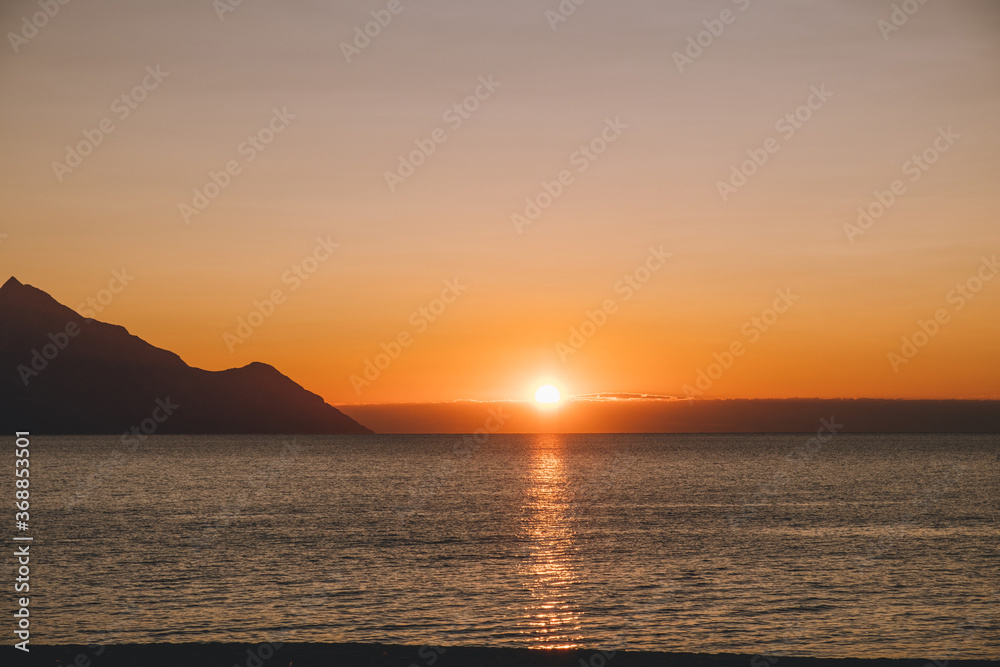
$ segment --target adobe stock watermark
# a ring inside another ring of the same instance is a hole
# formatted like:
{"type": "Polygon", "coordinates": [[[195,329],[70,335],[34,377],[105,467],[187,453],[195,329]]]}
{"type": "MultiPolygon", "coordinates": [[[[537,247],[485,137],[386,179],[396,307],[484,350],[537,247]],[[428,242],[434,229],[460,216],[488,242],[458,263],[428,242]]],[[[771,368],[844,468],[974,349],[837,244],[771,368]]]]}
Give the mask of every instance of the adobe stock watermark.
{"type": "Polygon", "coordinates": [[[586,4],[587,0],[561,0],[555,10],[550,9],[545,11],[544,15],[552,31],[556,32],[560,24],[569,20],[576,12],[579,7],[586,4]]]}
{"type": "Polygon", "coordinates": [[[790,467],[784,466],[775,473],[771,481],[760,485],[754,493],[743,498],[741,513],[727,516],[727,522],[730,527],[744,523],[756,514],[755,508],[773,496],[777,495],[781,486],[787,483],[791,475],[799,473],[804,465],[816,457],[822,448],[832,440],[834,436],[844,429],[844,425],[837,423],[835,417],[831,416],[829,420],[820,418],[820,426],[815,435],[806,440],[804,444],[791,450],[785,455],[784,460],[790,467]]]}
{"type": "Polygon", "coordinates": [[[894,547],[900,540],[912,536],[912,529],[917,526],[917,517],[928,506],[932,506],[940,502],[968,471],[968,465],[951,461],[949,470],[936,477],[932,485],[921,485],[919,491],[911,497],[910,502],[914,510],[905,512],[897,523],[883,527],[882,535],[876,539],[869,539],[866,544],[863,556],[857,556],[855,560],[858,567],[868,567],[894,547]]]}
{"type": "Polygon", "coordinates": [[[453,280],[446,280],[438,298],[433,299],[426,305],[419,308],[410,315],[408,322],[413,329],[404,328],[388,343],[380,342],[381,352],[377,353],[373,359],[366,357],[363,370],[358,374],[352,374],[349,379],[357,395],[361,395],[362,389],[370,386],[402,355],[403,351],[414,343],[417,336],[425,333],[434,322],[468,289],[467,285],[462,285],[457,277],[453,280]]]}
{"type": "Polygon", "coordinates": [[[80,324],[75,320],[67,323],[63,329],[47,334],[48,341],[39,348],[32,349],[30,359],[25,363],[19,364],[16,369],[24,385],[28,386],[31,380],[37,377],[48,368],[69,345],[72,339],[80,335],[82,331],[80,324]]]}
{"type": "Polygon", "coordinates": [[[152,92],[156,90],[169,75],[169,72],[163,72],[158,65],[145,67],[146,74],[139,83],[126,92],[115,98],[110,105],[110,114],[101,119],[93,129],[84,129],[81,133],[84,138],[73,145],[65,145],[64,162],[53,161],[51,165],[57,181],[62,183],[66,176],[82,165],[85,158],[92,154],[96,147],[100,146],[108,135],[114,132],[117,128],[115,121],[124,122],[152,92]]]}
{"type": "MultiPolygon", "coordinates": [[[[856,238],[866,233],[908,190],[908,184],[902,179],[894,179],[886,190],[873,192],[874,198],[867,206],[858,206],[858,218],[854,224],[845,223],[843,229],[849,241],[853,244],[856,238]]],[[[938,135],[928,147],[918,154],[914,154],[902,164],[901,169],[904,176],[909,176],[909,183],[915,183],[937,163],[941,156],[952,148],[961,136],[953,131],[950,126],[946,129],[938,127],[938,135]]]]}
{"type": "Polygon", "coordinates": [[[489,441],[492,435],[500,431],[511,416],[503,412],[503,405],[488,410],[483,426],[476,429],[472,434],[464,435],[461,440],[452,447],[451,457],[435,470],[429,477],[410,487],[408,504],[396,507],[397,515],[401,521],[423,507],[431,496],[439,492],[444,483],[458,472],[460,462],[465,462],[475,454],[489,441]]]}
{"type": "Polygon", "coordinates": [[[243,5],[244,0],[213,0],[212,5],[221,23],[225,20],[227,14],[235,12],[237,8],[243,5]]]}
{"type": "Polygon", "coordinates": [[[929,0],[904,0],[901,4],[892,4],[892,11],[887,19],[880,18],[876,23],[883,37],[884,41],[888,41],[891,34],[900,30],[903,26],[907,24],[910,18],[916,14],[929,0]]]}
{"type": "Polygon", "coordinates": [[[123,635],[127,631],[137,627],[141,612],[140,608],[130,602],[120,606],[118,612],[110,614],[102,614],[103,629],[96,634],[90,634],[85,649],[77,653],[73,660],[65,664],[83,667],[99,664],[98,658],[103,655],[109,645],[114,644],[116,639],[120,641],[126,641],[123,635]]]}
{"type": "MultiPolygon", "coordinates": [[[[727,202],[731,196],[748,183],[749,179],[757,173],[781,147],[780,141],[772,136],[763,141],[762,147],[747,149],[748,158],[739,163],[731,166],[731,175],[727,181],[720,180],[715,184],[723,202],[727,202]]],[[[778,119],[773,128],[778,132],[783,140],[788,142],[829,100],[833,95],[823,84],[818,87],[814,85],[810,89],[810,94],[802,105],[778,119]]]]}
{"type": "MultiPolygon", "coordinates": [[[[956,629],[971,639],[981,638],[986,633],[990,633],[997,627],[997,623],[1000,619],[1000,593],[995,592],[985,601],[986,609],[977,610],[970,613],[961,621],[956,629]]],[[[932,665],[928,664],[924,667],[944,667],[944,665],[932,665]]]]}
{"type": "Polygon", "coordinates": [[[68,511],[87,498],[100,486],[104,479],[127,460],[147,438],[154,434],[160,429],[160,425],[167,421],[181,406],[175,403],[168,396],[164,398],[157,398],[153,409],[149,416],[122,434],[119,440],[120,448],[115,448],[103,462],[94,464],[92,473],[85,478],[78,478],[76,492],[65,495],[64,506],[68,511]]]}
{"type": "Polygon", "coordinates": [[[235,495],[230,503],[221,507],[219,513],[203,527],[199,536],[192,536],[189,540],[189,544],[196,549],[206,548],[216,542],[225,530],[229,528],[243,513],[253,500],[259,499],[273,482],[280,479],[288,465],[299,458],[302,447],[293,436],[290,440],[284,442],[281,452],[266,465],[258,467],[255,473],[246,475],[246,488],[235,495]]]}
{"type": "Polygon", "coordinates": [[[355,26],[353,39],[349,42],[341,41],[340,47],[347,63],[351,65],[353,57],[359,55],[372,44],[372,41],[381,35],[382,31],[391,25],[395,17],[402,13],[405,7],[401,0],[389,0],[384,9],[372,10],[370,14],[373,20],[367,22],[361,26],[355,26]]]}
{"type": "MultiPolygon", "coordinates": [[[[413,140],[416,148],[408,153],[398,155],[398,167],[393,171],[385,171],[384,176],[390,192],[395,193],[398,187],[415,174],[417,169],[425,164],[430,157],[436,153],[438,147],[449,139],[448,131],[438,126],[426,138],[413,140]]],[[[490,99],[502,83],[494,80],[492,74],[479,76],[478,80],[479,84],[471,94],[459,102],[454,103],[444,111],[442,118],[451,131],[458,131],[480,108],[482,103],[490,99]]]]}
{"type": "Polygon", "coordinates": [[[694,385],[686,384],[681,388],[687,398],[692,398],[701,396],[734,365],[736,360],[744,355],[751,345],[759,341],[764,333],[776,324],[782,314],[787,313],[800,298],[788,288],[776,290],[776,297],[770,307],[764,309],[759,316],[755,316],[744,322],[740,328],[741,334],[746,338],[746,342],[740,339],[734,340],[721,352],[712,353],[714,361],[705,368],[699,368],[694,385]]]}
{"type": "MultiPolygon", "coordinates": [[[[47,335],[48,341],[39,348],[32,349],[30,359],[25,363],[18,365],[16,369],[25,387],[47,369],[82,331],[81,323],[71,319],[62,329],[47,335]]],[[[123,291],[136,278],[127,273],[124,267],[120,270],[113,271],[107,287],[98,291],[96,295],[89,297],[77,307],[80,314],[84,316],[84,322],[89,323],[97,313],[93,309],[99,312],[112,302],[115,296],[123,291]]]]}
{"type": "MultiPolygon", "coordinates": [[[[283,616],[290,621],[263,641],[252,644],[246,650],[247,659],[243,662],[236,664],[232,667],[262,667],[277,656],[286,643],[292,640],[296,629],[300,630],[318,624],[329,626],[331,618],[331,597],[336,593],[331,593],[328,584],[323,591],[313,593],[298,599],[293,598],[289,600],[289,608],[283,616]]],[[[342,631],[336,631],[331,640],[342,644],[347,639],[342,631]]],[[[344,581],[340,576],[334,576],[333,581],[344,581]]],[[[286,661],[282,660],[276,667],[284,665],[286,661]]],[[[286,664],[291,665],[293,661],[289,660],[286,664]]],[[[327,580],[331,581],[328,574],[327,580]]]]}
{"type": "MultiPolygon", "coordinates": [[[[286,302],[287,294],[283,288],[275,288],[262,299],[253,301],[253,307],[248,314],[237,318],[237,325],[233,333],[225,332],[222,337],[230,353],[234,352],[237,346],[246,342],[269,319],[274,315],[278,307],[286,302]]],[[[301,288],[303,284],[317,272],[321,266],[331,258],[340,245],[331,241],[331,234],[324,238],[318,236],[316,245],[310,253],[284,271],[280,278],[281,284],[288,286],[288,292],[294,292],[301,288]]]]}
{"type": "Polygon", "coordinates": [[[614,293],[621,296],[620,302],[615,298],[608,298],[595,310],[585,312],[585,318],[580,324],[569,329],[570,335],[567,342],[557,342],[554,347],[562,362],[566,363],[570,356],[577,352],[608,323],[610,317],[618,312],[621,304],[627,303],[651,280],[653,275],[665,267],[668,259],[674,254],[665,252],[662,245],[658,248],[649,247],[647,256],[640,265],[617,281],[613,287],[614,293]]]}
{"type": "Polygon", "coordinates": [[[297,116],[287,111],[287,106],[281,109],[273,108],[271,117],[265,126],[248,137],[235,148],[236,152],[243,160],[234,159],[228,160],[220,171],[208,171],[209,180],[201,187],[193,187],[193,196],[190,203],[183,202],[178,204],[179,211],[185,224],[190,224],[192,218],[198,216],[208,208],[232,182],[232,178],[242,173],[243,166],[251,163],[270,146],[278,134],[284,131],[297,116]]]}
{"type": "Polygon", "coordinates": [[[77,312],[87,319],[93,319],[113,302],[116,296],[120,294],[135,280],[135,276],[129,274],[124,266],[121,270],[113,270],[106,287],[99,290],[95,295],[88,297],[77,306],[77,312]]]}
{"type": "MultiPolygon", "coordinates": [[[[525,206],[522,211],[511,214],[510,218],[518,234],[522,234],[525,227],[529,226],[539,219],[543,212],[552,206],[563,194],[566,188],[573,184],[576,177],[572,169],[565,169],[560,171],[552,181],[542,180],[541,189],[535,196],[525,197],[525,206]]],[[[586,172],[595,161],[608,150],[609,146],[620,139],[625,129],[629,127],[617,115],[614,119],[606,118],[604,126],[598,135],[586,143],[582,144],[569,157],[570,164],[579,175],[586,172]]]]}
{"type": "Polygon", "coordinates": [[[777,664],[781,658],[796,655],[791,651],[796,649],[801,650],[800,645],[805,642],[804,635],[801,624],[796,622],[792,622],[784,624],[784,631],[777,641],[772,641],[769,649],[765,652],[759,653],[753,656],[750,661],[750,667],[771,667],[777,664]]]}
{"type": "MultiPolygon", "coordinates": [[[[617,650],[604,650],[598,649],[589,654],[589,658],[580,658],[578,663],[579,667],[606,667],[613,663],[613,659],[617,654],[617,650]]],[[[621,638],[615,638],[616,641],[621,638]]]]}
{"type": "Polygon", "coordinates": [[[959,312],[982,291],[986,284],[994,278],[1000,270],[996,254],[992,258],[982,257],[978,270],[962,282],[957,284],[945,295],[945,301],[952,306],[951,312],[945,307],[938,308],[929,319],[917,321],[915,330],[910,334],[901,338],[901,345],[898,352],[892,351],[887,354],[887,360],[894,373],[898,373],[900,368],[911,360],[939,334],[942,327],[950,322],[953,314],[959,312]]]}
{"type": "Polygon", "coordinates": [[[29,43],[60,11],[63,6],[68,5],[71,0],[38,0],[37,4],[40,10],[31,15],[22,17],[20,29],[16,33],[11,31],[6,34],[15,54],[19,53],[21,47],[29,43]]]}
{"type": "MultiPolygon", "coordinates": [[[[330,603],[330,594],[325,592],[311,594],[303,600],[293,600],[289,601],[290,608],[284,613],[284,617],[295,622],[300,628],[319,623],[325,624],[329,622],[329,610],[324,608],[330,603]],[[316,616],[326,611],[322,616],[316,616]]],[[[277,657],[280,651],[291,638],[294,633],[293,628],[286,624],[264,640],[248,646],[245,650],[247,658],[241,663],[236,663],[232,667],[263,667],[271,660],[277,657]]],[[[285,661],[281,660],[274,667],[283,667],[285,661]]],[[[335,641],[344,641],[344,637],[338,637],[335,641]]],[[[287,664],[292,666],[292,661],[288,660],[287,664]]]]}
{"type": "MultiPolygon", "coordinates": [[[[447,648],[433,645],[422,645],[417,651],[417,656],[427,667],[431,667],[447,652],[447,648]]],[[[422,667],[421,663],[410,663],[407,667],[422,667]]]]}
{"type": "Polygon", "coordinates": [[[600,474],[589,478],[572,479],[567,488],[569,500],[566,512],[568,515],[584,513],[586,509],[592,507],[611,493],[614,488],[621,486],[623,481],[627,480],[640,459],[631,452],[620,452],[615,453],[610,463],[600,471],[600,474]]]}
{"type": "MultiPolygon", "coordinates": [[[[715,43],[716,39],[722,36],[728,26],[733,24],[739,16],[731,9],[727,8],[721,11],[717,18],[707,19],[701,22],[705,29],[692,36],[687,37],[687,46],[683,52],[677,51],[673,52],[673,60],[679,72],[683,75],[685,66],[691,65],[704,54],[705,50],[709,48],[715,43]]],[[[751,0],[730,0],[743,12],[751,6],[751,0]]]]}

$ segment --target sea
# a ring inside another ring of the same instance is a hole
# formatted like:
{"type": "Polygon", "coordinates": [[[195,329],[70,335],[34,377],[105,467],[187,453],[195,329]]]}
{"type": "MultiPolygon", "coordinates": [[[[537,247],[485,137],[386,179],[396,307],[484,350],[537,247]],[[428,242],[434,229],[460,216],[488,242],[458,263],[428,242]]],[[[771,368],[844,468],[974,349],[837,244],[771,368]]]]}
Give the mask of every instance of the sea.
{"type": "MultiPolygon", "coordinates": [[[[1000,435],[842,434],[835,429],[824,434],[276,436],[31,437],[30,526],[18,535],[31,536],[31,641],[37,644],[243,642],[375,642],[430,646],[626,649],[772,656],[968,658],[1000,658],[1000,435]]],[[[13,474],[3,492],[13,497],[13,474]]],[[[12,446],[5,467],[14,470],[12,446]]]]}

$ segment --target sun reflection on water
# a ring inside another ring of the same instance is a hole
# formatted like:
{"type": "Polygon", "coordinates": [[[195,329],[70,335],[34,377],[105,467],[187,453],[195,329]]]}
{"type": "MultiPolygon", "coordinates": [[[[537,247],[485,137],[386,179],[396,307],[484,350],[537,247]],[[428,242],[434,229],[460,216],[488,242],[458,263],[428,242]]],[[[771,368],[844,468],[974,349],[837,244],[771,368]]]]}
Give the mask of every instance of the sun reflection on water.
{"type": "Polygon", "coordinates": [[[532,443],[530,486],[526,489],[525,504],[525,525],[529,542],[527,574],[531,589],[532,601],[526,611],[528,628],[523,631],[529,642],[540,648],[571,648],[579,645],[581,625],[581,614],[572,603],[572,590],[577,581],[575,566],[575,535],[568,511],[570,499],[564,467],[564,442],[562,437],[557,435],[536,436],[532,443]]]}

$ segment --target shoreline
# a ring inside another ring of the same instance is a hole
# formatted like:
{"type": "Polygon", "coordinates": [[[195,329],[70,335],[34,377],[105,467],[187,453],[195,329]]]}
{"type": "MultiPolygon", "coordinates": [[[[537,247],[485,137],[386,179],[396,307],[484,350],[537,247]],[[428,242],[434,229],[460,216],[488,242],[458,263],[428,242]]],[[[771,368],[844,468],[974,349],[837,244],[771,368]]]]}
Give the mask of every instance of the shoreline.
{"type": "Polygon", "coordinates": [[[120,644],[104,646],[71,645],[31,646],[28,654],[7,645],[3,653],[9,657],[1,661],[9,665],[59,665],[85,667],[175,667],[179,665],[233,667],[331,667],[498,667],[502,666],[535,667],[645,667],[669,665],[673,667],[848,667],[854,665],[869,667],[974,667],[1000,664],[999,660],[971,659],[935,661],[931,658],[825,658],[728,654],[703,654],[638,651],[603,651],[595,649],[551,649],[417,646],[374,644],[323,644],[317,643],[255,644],[206,643],[202,644],[120,644]]]}

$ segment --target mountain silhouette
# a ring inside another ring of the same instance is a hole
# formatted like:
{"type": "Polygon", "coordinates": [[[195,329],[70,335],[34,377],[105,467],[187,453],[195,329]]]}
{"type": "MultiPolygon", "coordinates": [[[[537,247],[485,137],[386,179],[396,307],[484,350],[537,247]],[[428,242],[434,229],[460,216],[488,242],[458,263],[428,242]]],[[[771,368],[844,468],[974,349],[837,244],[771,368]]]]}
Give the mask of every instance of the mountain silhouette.
{"type": "Polygon", "coordinates": [[[177,354],[160,349],[129,333],[124,327],[87,319],[35,287],[24,285],[13,277],[0,288],[0,432],[28,431],[34,434],[114,434],[134,431],[170,434],[362,434],[372,432],[268,365],[256,362],[240,368],[214,372],[188,366],[177,354]]]}

